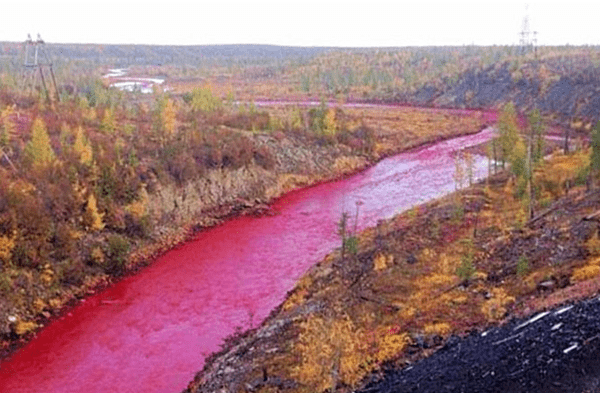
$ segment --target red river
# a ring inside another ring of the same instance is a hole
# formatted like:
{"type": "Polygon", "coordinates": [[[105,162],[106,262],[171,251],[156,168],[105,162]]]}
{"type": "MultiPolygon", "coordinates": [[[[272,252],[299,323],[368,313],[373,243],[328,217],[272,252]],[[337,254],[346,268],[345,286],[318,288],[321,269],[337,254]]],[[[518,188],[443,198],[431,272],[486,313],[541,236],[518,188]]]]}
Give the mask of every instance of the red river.
{"type": "MultiPolygon", "coordinates": [[[[455,187],[452,177],[455,169],[452,152],[489,140],[494,133],[488,129],[477,134],[453,139],[387,158],[368,170],[347,179],[292,192],[277,200],[272,206],[277,215],[268,217],[241,217],[200,233],[194,240],[165,254],[144,270],[87,299],[42,330],[30,343],[0,365],[0,392],[22,392],[180,392],[202,367],[206,356],[218,348],[223,339],[237,328],[255,325],[282,301],[295,282],[306,270],[340,243],[334,231],[343,209],[354,213],[356,201],[362,201],[358,227],[363,228],[417,204],[452,191],[455,187]]],[[[476,156],[476,176],[487,176],[487,160],[476,156]]]]}

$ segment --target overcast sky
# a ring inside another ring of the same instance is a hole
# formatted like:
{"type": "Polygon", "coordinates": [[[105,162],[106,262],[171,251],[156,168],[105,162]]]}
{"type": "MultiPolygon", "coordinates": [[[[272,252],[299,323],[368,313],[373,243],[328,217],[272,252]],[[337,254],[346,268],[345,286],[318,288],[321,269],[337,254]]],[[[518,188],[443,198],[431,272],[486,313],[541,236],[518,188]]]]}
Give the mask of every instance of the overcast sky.
{"type": "Polygon", "coordinates": [[[0,41],[24,41],[29,32],[34,39],[38,32],[47,42],[62,43],[122,43],[184,45],[253,43],[301,46],[401,46],[424,45],[504,45],[517,43],[527,3],[531,30],[538,31],[538,43],[543,44],[600,44],[600,1],[571,0],[567,1],[516,0],[444,1],[423,0],[419,1],[389,0],[348,1],[328,0],[242,0],[172,0],[168,1],[136,0],[75,1],[65,0],[3,0],[4,4],[0,13],[0,41]]]}

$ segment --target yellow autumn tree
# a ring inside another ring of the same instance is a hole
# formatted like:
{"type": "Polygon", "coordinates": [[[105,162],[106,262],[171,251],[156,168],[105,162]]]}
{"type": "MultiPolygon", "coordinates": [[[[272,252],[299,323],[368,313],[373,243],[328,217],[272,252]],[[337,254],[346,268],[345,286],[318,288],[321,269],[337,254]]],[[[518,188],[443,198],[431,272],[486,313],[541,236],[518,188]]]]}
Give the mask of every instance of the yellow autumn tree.
{"type": "Polygon", "coordinates": [[[88,199],[86,208],[85,213],[83,218],[86,229],[93,231],[98,231],[104,228],[103,218],[103,214],[98,211],[97,202],[95,197],[93,193],[90,193],[88,199]]]}
{"type": "Polygon", "coordinates": [[[304,128],[304,124],[302,114],[299,108],[298,109],[297,107],[293,109],[291,117],[291,121],[290,121],[292,129],[295,129],[299,130],[303,128],[304,128]]]}
{"type": "Polygon", "coordinates": [[[73,149],[79,160],[83,164],[88,166],[92,164],[93,158],[93,153],[91,145],[85,136],[83,130],[83,129],[80,125],[77,129],[74,142],[73,149]]]}
{"type": "Polygon", "coordinates": [[[5,236],[0,236],[0,261],[3,262],[8,262],[11,258],[13,249],[14,249],[15,244],[13,239],[9,237],[5,236]]]}
{"type": "Polygon", "coordinates": [[[328,136],[335,136],[337,132],[337,128],[335,116],[335,112],[332,108],[328,109],[326,113],[323,121],[324,129],[324,134],[328,136]]]}
{"type": "Polygon", "coordinates": [[[104,133],[110,134],[114,133],[116,129],[116,125],[114,111],[110,108],[106,108],[103,117],[101,121],[100,128],[104,133]]]}
{"type": "Polygon", "coordinates": [[[162,123],[164,134],[167,139],[173,137],[176,133],[176,109],[173,101],[167,98],[164,103],[164,107],[162,109],[162,123]]]}
{"type": "Polygon", "coordinates": [[[12,118],[14,111],[13,107],[7,106],[0,114],[0,123],[1,121],[0,130],[0,148],[8,145],[15,134],[16,128],[15,124],[12,118]]]}
{"type": "Polygon", "coordinates": [[[299,355],[301,363],[294,371],[294,376],[311,391],[322,391],[331,387],[333,392],[339,382],[349,385],[354,385],[362,379],[361,366],[367,358],[367,343],[364,339],[364,332],[357,328],[351,319],[347,315],[336,318],[326,318],[311,315],[306,321],[301,324],[301,332],[295,348],[299,355]]]}
{"type": "Polygon", "coordinates": [[[46,127],[42,119],[38,118],[33,122],[31,139],[25,147],[24,152],[25,158],[28,163],[37,169],[45,168],[53,162],[55,158],[55,154],[51,146],[50,139],[46,129],[46,127]]]}

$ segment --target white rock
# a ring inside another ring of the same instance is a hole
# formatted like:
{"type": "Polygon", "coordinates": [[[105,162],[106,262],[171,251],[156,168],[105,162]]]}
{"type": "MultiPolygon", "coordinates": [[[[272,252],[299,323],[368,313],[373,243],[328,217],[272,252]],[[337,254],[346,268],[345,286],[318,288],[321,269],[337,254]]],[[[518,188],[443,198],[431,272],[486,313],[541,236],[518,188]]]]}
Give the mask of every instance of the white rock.
{"type": "Polygon", "coordinates": [[[555,312],[555,315],[559,315],[573,308],[573,306],[568,306],[566,307],[565,307],[555,312]]]}
{"type": "Polygon", "coordinates": [[[518,330],[532,323],[533,323],[549,314],[549,312],[543,312],[525,322],[515,328],[514,331],[518,330]]]}
{"type": "Polygon", "coordinates": [[[564,323],[559,323],[555,325],[550,329],[553,331],[559,329],[563,324],[564,323]]]}
{"type": "Polygon", "coordinates": [[[578,344],[576,344],[572,345],[572,346],[568,348],[563,351],[566,355],[567,354],[573,350],[577,348],[578,348],[578,344]]]}

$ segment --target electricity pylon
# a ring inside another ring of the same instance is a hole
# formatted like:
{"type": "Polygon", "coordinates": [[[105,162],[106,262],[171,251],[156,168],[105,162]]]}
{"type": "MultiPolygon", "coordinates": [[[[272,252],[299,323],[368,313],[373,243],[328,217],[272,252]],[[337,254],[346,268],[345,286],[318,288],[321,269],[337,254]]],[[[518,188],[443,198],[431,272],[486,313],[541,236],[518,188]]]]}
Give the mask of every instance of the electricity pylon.
{"type": "Polygon", "coordinates": [[[59,94],[53,70],[53,65],[46,53],[45,49],[45,43],[38,33],[36,42],[32,40],[29,34],[24,44],[23,82],[23,87],[25,91],[35,91],[39,82],[38,77],[48,101],[51,101],[51,95],[46,82],[47,75],[50,75],[56,101],[60,101],[59,94]]]}
{"type": "Polygon", "coordinates": [[[522,24],[521,30],[519,33],[520,40],[519,38],[520,53],[524,54],[528,52],[532,49],[537,53],[537,31],[530,32],[530,27],[528,11],[528,4],[526,7],[526,13],[523,19],[522,24]]]}

